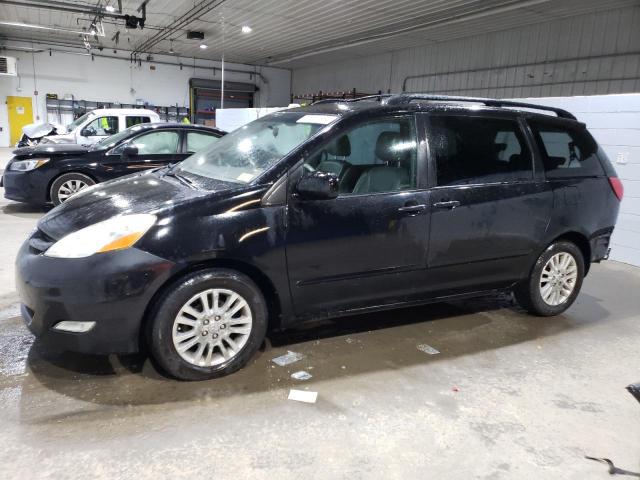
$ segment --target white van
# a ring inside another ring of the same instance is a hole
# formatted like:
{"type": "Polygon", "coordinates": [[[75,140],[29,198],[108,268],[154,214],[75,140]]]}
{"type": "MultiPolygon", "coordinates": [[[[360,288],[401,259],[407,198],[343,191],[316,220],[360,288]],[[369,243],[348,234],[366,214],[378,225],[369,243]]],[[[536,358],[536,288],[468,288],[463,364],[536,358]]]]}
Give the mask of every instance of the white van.
{"type": "Polygon", "coordinates": [[[126,129],[134,125],[142,123],[159,122],[160,118],[156,112],[146,109],[96,109],[81,116],[65,127],[55,127],[58,134],[43,136],[39,143],[72,143],[84,145],[94,144],[102,139],[126,129]]]}

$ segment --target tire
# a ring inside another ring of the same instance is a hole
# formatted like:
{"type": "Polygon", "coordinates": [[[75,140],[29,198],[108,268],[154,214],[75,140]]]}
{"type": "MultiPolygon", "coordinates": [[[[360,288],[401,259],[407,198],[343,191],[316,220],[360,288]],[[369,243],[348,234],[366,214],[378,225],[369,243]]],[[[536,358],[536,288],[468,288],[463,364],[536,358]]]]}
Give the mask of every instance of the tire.
{"type": "Polygon", "coordinates": [[[533,268],[529,277],[514,288],[515,297],[519,304],[530,313],[539,316],[552,316],[560,314],[570,307],[575,300],[581,288],[585,272],[584,257],[581,250],[573,243],[568,241],[559,241],[552,244],[540,255],[533,268]],[[565,259],[569,265],[563,267],[565,259]],[[555,266],[552,259],[556,262],[555,266]]]}
{"type": "Polygon", "coordinates": [[[260,290],[248,276],[232,270],[216,268],[198,271],[187,275],[176,282],[161,296],[152,308],[147,337],[152,357],[160,368],[173,377],[182,380],[196,381],[221,377],[233,373],[247,364],[261,346],[267,332],[268,314],[265,300],[260,290]],[[203,294],[210,309],[208,314],[204,307],[203,294]],[[225,314],[223,308],[227,302],[231,302],[225,314]],[[232,313],[239,306],[239,310],[232,313]]]}
{"type": "Polygon", "coordinates": [[[96,182],[90,177],[81,173],[72,172],[63,174],[55,179],[50,188],[50,197],[52,202],[55,206],[59,205],[68,199],[72,195],[82,189],[95,184],[96,182]]]}

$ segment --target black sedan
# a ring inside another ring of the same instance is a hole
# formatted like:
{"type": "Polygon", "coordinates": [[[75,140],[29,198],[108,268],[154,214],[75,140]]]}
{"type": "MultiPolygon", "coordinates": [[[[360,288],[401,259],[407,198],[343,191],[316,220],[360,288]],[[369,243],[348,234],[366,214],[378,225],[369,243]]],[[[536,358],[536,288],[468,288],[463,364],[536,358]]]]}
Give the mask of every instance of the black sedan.
{"type": "Polygon", "coordinates": [[[180,161],[212,144],[226,133],[217,129],[196,125],[173,123],[148,123],[134,126],[105,139],[92,146],[63,144],[57,145],[42,145],[17,149],[5,170],[0,186],[4,186],[6,199],[40,205],[51,203],[58,205],[79,191],[89,186],[142,170],[160,167],[180,161]]]}

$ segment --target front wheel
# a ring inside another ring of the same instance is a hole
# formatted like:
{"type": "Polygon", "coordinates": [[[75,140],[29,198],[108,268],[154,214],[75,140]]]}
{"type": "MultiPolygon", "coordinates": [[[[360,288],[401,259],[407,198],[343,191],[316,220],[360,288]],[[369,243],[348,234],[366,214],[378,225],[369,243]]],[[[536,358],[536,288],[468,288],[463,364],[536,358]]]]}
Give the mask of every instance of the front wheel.
{"type": "Polygon", "coordinates": [[[530,313],[541,316],[551,316],[560,314],[572,305],[580,290],[584,275],[585,268],[583,255],[581,251],[574,243],[566,241],[558,241],[549,246],[540,256],[533,268],[529,278],[521,282],[514,290],[515,297],[519,304],[530,313]]]}
{"type": "Polygon", "coordinates": [[[52,203],[56,206],[64,202],[76,193],[96,183],[91,177],[81,173],[72,172],[61,175],[52,183],[50,191],[50,196],[52,203]]]}
{"type": "Polygon", "coordinates": [[[183,380],[204,380],[228,375],[244,366],[258,350],[266,334],[268,318],[266,303],[260,290],[250,278],[236,271],[225,269],[207,269],[185,276],[166,292],[153,309],[149,340],[152,356],[162,369],[174,377],[183,380]]]}

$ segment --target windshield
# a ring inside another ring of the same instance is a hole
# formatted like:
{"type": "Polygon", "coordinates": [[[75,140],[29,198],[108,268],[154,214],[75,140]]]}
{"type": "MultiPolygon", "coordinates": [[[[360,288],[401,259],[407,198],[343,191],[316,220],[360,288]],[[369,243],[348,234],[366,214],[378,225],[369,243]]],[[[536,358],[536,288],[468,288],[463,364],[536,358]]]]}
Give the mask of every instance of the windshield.
{"type": "Polygon", "coordinates": [[[89,112],[79,117],[75,120],[69,124],[67,126],[67,131],[70,132],[74,130],[86,120],[91,117],[91,112],[89,112]]]}
{"type": "Polygon", "coordinates": [[[326,125],[335,121],[338,117],[334,115],[307,114],[298,112],[279,112],[261,118],[239,128],[223,137],[207,149],[188,158],[179,165],[178,170],[217,180],[238,183],[249,183],[326,125]]]}
{"type": "Polygon", "coordinates": [[[105,138],[101,140],[92,146],[90,150],[101,150],[108,149],[113,147],[121,141],[127,138],[132,135],[137,131],[142,129],[141,125],[136,125],[123,130],[120,132],[105,138]]]}

